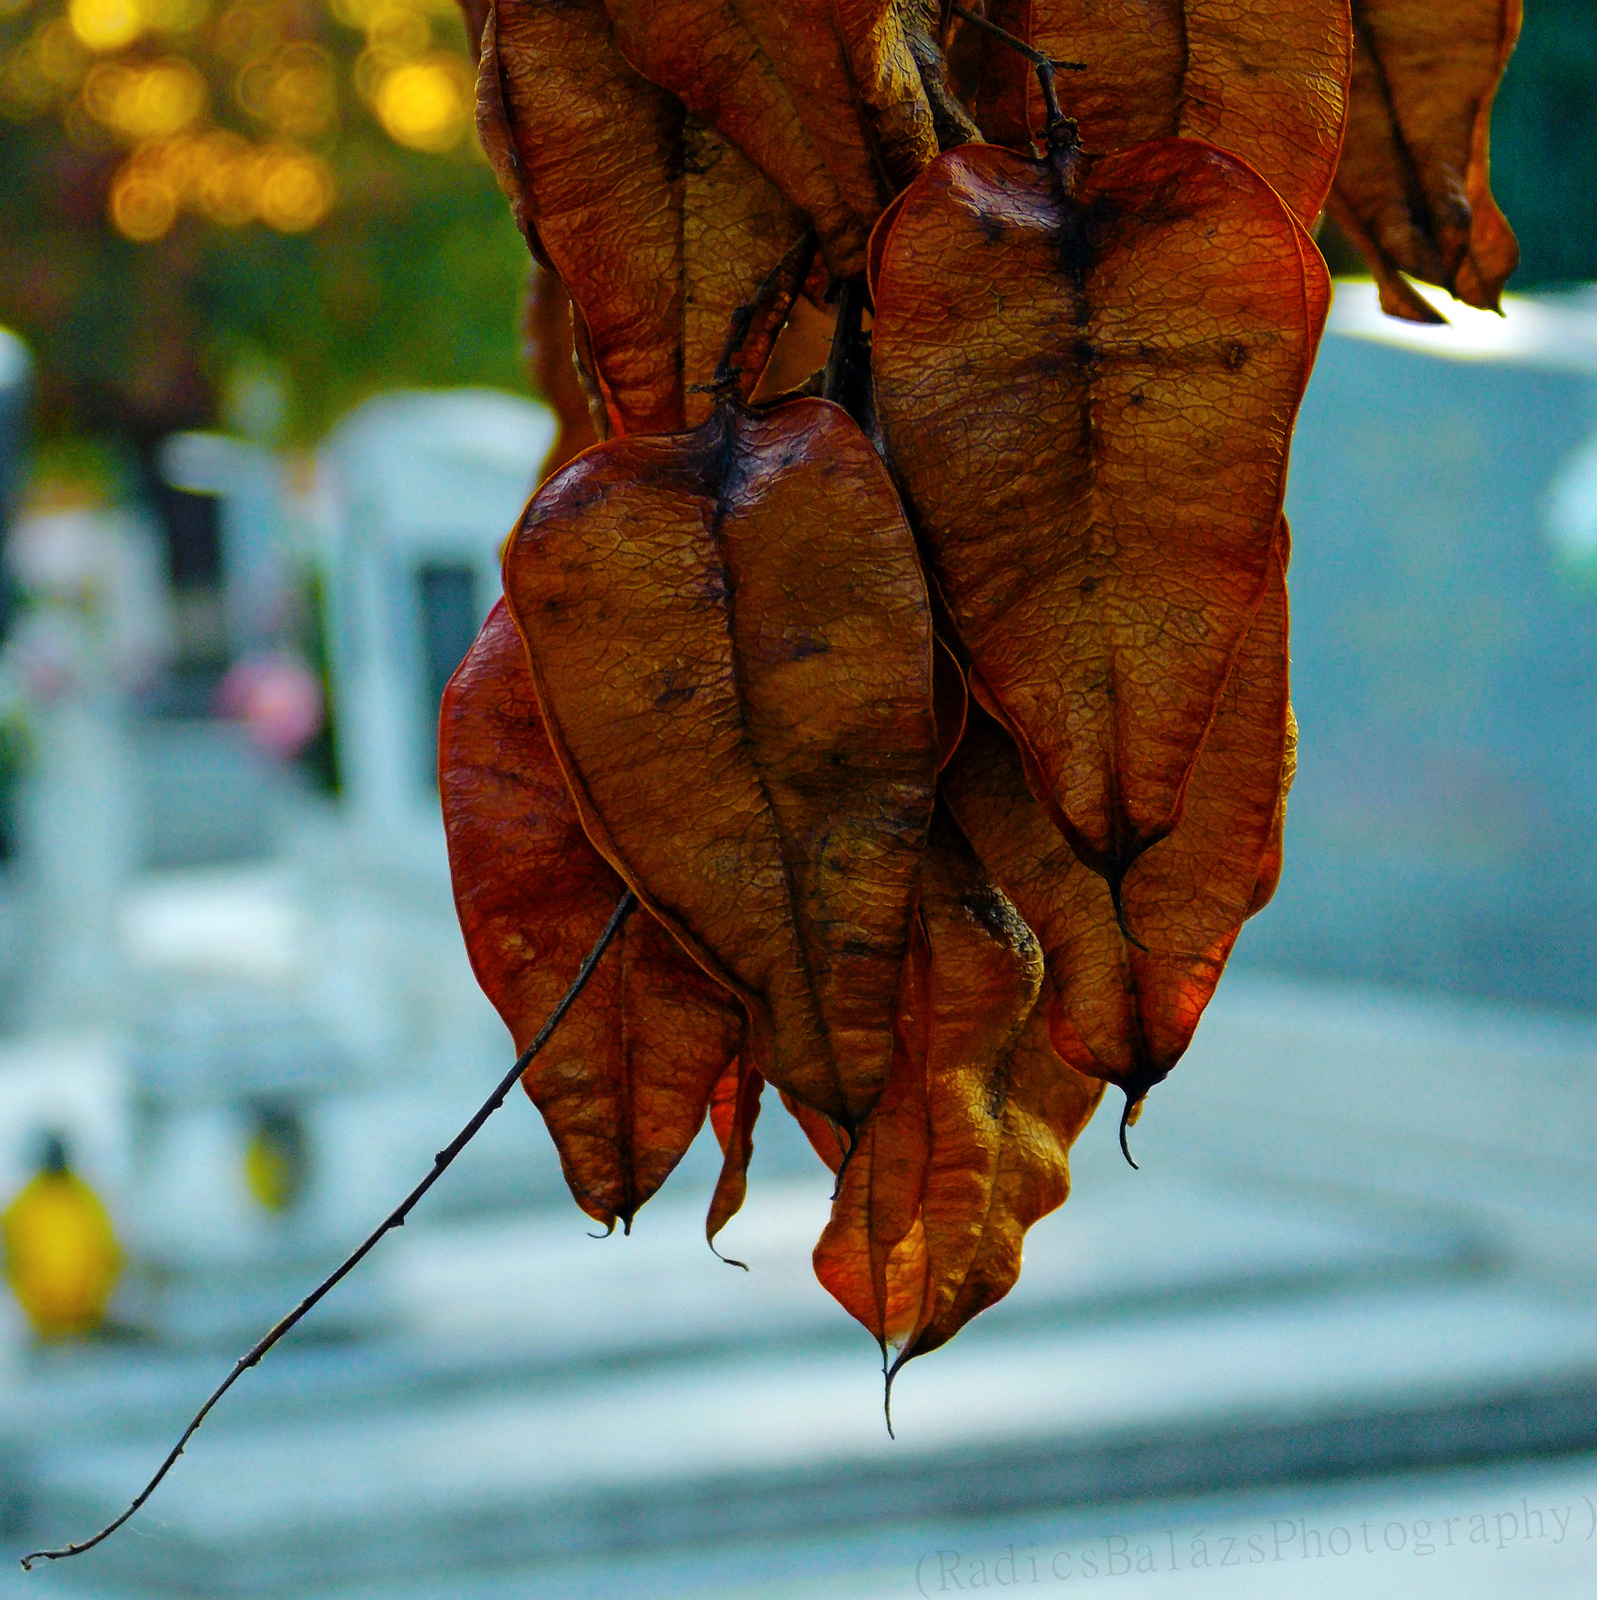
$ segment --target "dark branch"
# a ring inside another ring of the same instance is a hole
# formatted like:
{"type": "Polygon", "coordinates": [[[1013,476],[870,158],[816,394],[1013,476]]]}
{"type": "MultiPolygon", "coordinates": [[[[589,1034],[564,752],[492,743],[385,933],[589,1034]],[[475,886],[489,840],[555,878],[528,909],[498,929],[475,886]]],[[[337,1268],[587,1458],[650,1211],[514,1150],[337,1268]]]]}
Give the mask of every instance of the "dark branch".
{"type": "Polygon", "coordinates": [[[388,1232],[404,1225],[410,1212],[503,1103],[532,1060],[538,1055],[581,993],[613,939],[638,903],[630,889],[624,894],[573,981],[531,1043],[488,1098],[447,1147],[436,1155],[434,1167],[389,1216],[331,1273],[244,1355],[207,1399],[147,1484],[123,1513],[91,1538],[57,1549],[35,1551],[21,1558],[22,1569],[29,1571],[38,1559],[54,1561],[83,1553],[110,1537],[136,1514],[167,1475],[214,1406],[246,1371],[254,1366],[372,1251],[388,1232]]]}
{"type": "Polygon", "coordinates": [[[740,353],[760,312],[782,292],[790,301],[795,298],[809,272],[818,244],[818,236],[812,224],[766,275],[752,297],[738,306],[732,315],[726,339],[709,390],[716,393],[729,391],[736,386],[737,374],[732,364],[740,353]]]}
{"type": "Polygon", "coordinates": [[[1033,65],[1037,72],[1050,130],[1065,120],[1058,99],[1054,80],[1056,71],[1085,71],[1086,63],[1056,60],[1037,50],[1011,33],[963,6],[956,4],[951,7],[953,14],[989,32],[1033,65]]]}

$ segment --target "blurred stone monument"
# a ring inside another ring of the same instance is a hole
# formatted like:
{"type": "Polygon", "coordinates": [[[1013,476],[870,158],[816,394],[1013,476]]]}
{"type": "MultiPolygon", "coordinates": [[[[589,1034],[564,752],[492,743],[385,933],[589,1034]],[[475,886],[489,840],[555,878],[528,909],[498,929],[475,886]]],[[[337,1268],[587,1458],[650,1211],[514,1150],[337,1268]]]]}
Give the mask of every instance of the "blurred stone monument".
{"type": "MultiPolygon", "coordinates": [[[[395,394],[365,403],[336,430],[321,459],[321,515],[312,548],[288,552],[283,536],[292,518],[277,457],[257,444],[213,435],[181,435],[168,443],[162,467],[175,486],[218,495],[229,637],[243,653],[268,651],[280,635],[288,559],[309,556],[320,570],[343,796],[338,815],[289,839],[278,908],[293,921],[276,955],[262,947],[232,972],[178,985],[139,1022],[131,1054],[140,1322],[170,1340],[235,1339],[279,1316],[421,1170],[454,1113],[438,1086],[455,1075],[471,1081],[505,1051],[501,1030],[472,984],[452,921],[433,773],[438,697],[498,591],[498,548],[525,501],[554,429],[545,408],[501,394],[395,394]]],[[[317,1322],[320,1333],[371,1327],[383,1317],[379,1277],[367,1277],[317,1322]]],[[[479,1188],[495,1183],[493,1162],[474,1166],[479,1188]]]]}
{"type": "Polygon", "coordinates": [[[1447,303],[1453,327],[1418,327],[1381,316],[1368,283],[1342,283],[1294,442],[1287,503],[1292,528],[1293,698],[1302,729],[1299,775],[1288,809],[1287,867],[1276,902],[1243,933],[1238,959],[1279,968],[1567,1006],[1597,1006],[1597,583],[1597,308],[1588,294],[1509,300],[1503,319],[1447,303]]]}
{"type": "Polygon", "coordinates": [[[25,344],[8,330],[0,327],[0,534],[8,526],[20,497],[23,473],[23,453],[26,434],[28,400],[31,392],[32,360],[25,344]]]}
{"type": "Polygon", "coordinates": [[[364,846],[439,868],[443,860],[436,785],[436,728],[441,693],[500,591],[499,551],[535,485],[536,473],[557,431],[554,417],[540,404],[493,390],[385,394],[358,407],[334,430],[322,457],[323,528],[320,553],[327,581],[328,629],[340,766],[346,799],[364,846]]]}
{"type": "Polygon", "coordinates": [[[12,527],[6,546],[7,574],[24,601],[8,632],[5,663],[20,699],[29,753],[17,820],[19,868],[28,893],[30,937],[19,1019],[29,1028],[48,1030],[102,1025],[117,1013],[124,999],[115,926],[117,897],[138,856],[125,705],[129,691],[157,671],[167,642],[154,532],[138,516],[66,495],[29,508],[12,527]]]}

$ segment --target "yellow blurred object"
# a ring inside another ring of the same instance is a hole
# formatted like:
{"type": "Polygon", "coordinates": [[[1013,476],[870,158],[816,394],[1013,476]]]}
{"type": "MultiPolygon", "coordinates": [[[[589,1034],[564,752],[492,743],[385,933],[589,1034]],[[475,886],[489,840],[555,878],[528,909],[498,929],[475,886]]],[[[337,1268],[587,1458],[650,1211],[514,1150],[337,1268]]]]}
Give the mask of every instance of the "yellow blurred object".
{"type": "Polygon", "coordinates": [[[285,17],[282,8],[256,0],[236,0],[219,18],[213,32],[213,44],[225,59],[241,63],[269,53],[278,47],[285,35],[285,17]]]}
{"type": "Polygon", "coordinates": [[[89,1332],[100,1324],[121,1269],[121,1256],[107,1212],[92,1188],[65,1167],[64,1154],[54,1141],[44,1169],[23,1188],[0,1217],[7,1280],[30,1323],[41,1338],[50,1339],[89,1332]]]}
{"type": "Polygon", "coordinates": [[[295,1113],[276,1107],[257,1107],[253,1130],[244,1153],[244,1175],[251,1197],[266,1210],[280,1214],[292,1209],[304,1192],[307,1173],[307,1154],[304,1129],[295,1113]]]}
{"type": "Polygon", "coordinates": [[[91,116],[132,143],[171,137],[196,123],[206,111],[207,91],[205,80],[193,65],[182,58],[172,57],[138,67],[110,61],[94,68],[84,85],[83,103],[91,116]]]}
{"type": "Polygon", "coordinates": [[[396,142],[421,150],[440,152],[452,149],[462,138],[473,116],[475,85],[463,59],[445,52],[436,52],[388,72],[375,86],[375,110],[385,130],[396,142]]]}
{"type": "Polygon", "coordinates": [[[69,0],[68,18],[73,31],[84,45],[94,51],[110,51],[120,49],[134,41],[145,29],[145,20],[137,0],[69,0]]]}
{"type": "Polygon", "coordinates": [[[321,222],[331,210],[335,196],[334,185],[330,169],[316,157],[290,147],[279,147],[266,151],[259,164],[258,213],[261,220],[277,231],[287,233],[306,232],[321,222]]]}
{"type": "Polygon", "coordinates": [[[194,32],[206,21],[209,11],[207,0],[140,0],[140,11],[150,28],[171,34],[185,34],[194,32]]]}
{"type": "Polygon", "coordinates": [[[36,33],[34,46],[40,72],[51,85],[59,89],[73,89],[81,82],[88,67],[90,57],[68,22],[57,16],[36,33]]]}
{"type": "Polygon", "coordinates": [[[224,226],[239,227],[257,220],[282,233],[300,233],[315,227],[329,215],[337,195],[331,168],[317,156],[287,142],[258,147],[226,129],[212,129],[202,134],[187,133],[138,145],[112,177],[108,205],[111,221],[125,237],[145,243],[165,236],[184,207],[224,226]]]}
{"type": "Polygon", "coordinates": [[[164,236],[174,224],[178,210],[178,198],[172,187],[157,175],[147,175],[136,170],[118,172],[112,183],[109,208],[113,223],[124,236],[136,242],[149,242],[164,236]]]}
{"type": "Polygon", "coordinates": [[[310,43],[295,40],[269,57],[257,57],[246,64],[235,81],[235,96],[242,108],[254,118],[270,123],[279,134],[296,139],[315,138],[333,125],[337,110],[337,89],[334,63],[326,51],[310,43]]]}
{"type": "Polygon", "coordinates": [[[281,1212],[289,1208],[293,1189],[293,1176],[290,1164],[283,1151],[257,1131],[246,1147],[244,1164],[246,1183],[252,1198],[267,1211],[281,1212]]]}

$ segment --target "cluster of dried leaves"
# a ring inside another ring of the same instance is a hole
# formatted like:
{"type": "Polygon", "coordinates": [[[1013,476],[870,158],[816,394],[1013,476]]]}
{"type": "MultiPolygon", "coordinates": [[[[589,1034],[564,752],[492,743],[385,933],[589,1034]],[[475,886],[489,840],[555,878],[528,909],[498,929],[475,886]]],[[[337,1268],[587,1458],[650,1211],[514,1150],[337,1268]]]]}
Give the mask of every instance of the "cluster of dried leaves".
{"type": "Polygon", "coordinates": [[[1365,250],[1391,313],[1433,320],[1404,273],[1494,308],[1516,246],[1486,186],[1489,101],[1518,27],[1517,1],[1220,0],[988,0],[983,19],[934,0],[491,0],[481,12],[480,130],[544,276],[534,318],[553,394],[563,411],[561,459],[513,531],[499,604],[444,699],[440,770],[458,904],[475,971],[522,1047],[541,1023],[629,887],[642,905],[527,1078],[584,1211],[629,1226],[709,1118],[725,1153],[709,1236],[740,1206],[762,1087],[769,1082],[837,1177],[831,1219],[814,1255],[820,1280],[902,1362],[943,1342],[1016,1281],[1024,1232],[1068,1193],[1068,1150],[1112,1082],[1134,1112],[1186,1049],[1242,924],[1274,890],[1296,737],[1288,700],[1285,475],[1291,430],[1328,310],[1329,280],[1309,232],[1326,208],[1365,250]]]}

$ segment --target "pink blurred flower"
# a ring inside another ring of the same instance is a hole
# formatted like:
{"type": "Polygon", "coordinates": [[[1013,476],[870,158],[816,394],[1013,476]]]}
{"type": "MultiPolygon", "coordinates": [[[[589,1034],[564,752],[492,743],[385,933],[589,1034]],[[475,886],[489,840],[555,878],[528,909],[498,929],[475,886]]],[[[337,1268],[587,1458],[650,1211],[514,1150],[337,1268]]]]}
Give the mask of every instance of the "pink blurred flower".
{"type": "Polygon", "coordinates": [[[244,656],[229,671],[216,691],[216,707],[220,715],[242,722],[251,741],[262,750],[282,761],[297,755],[322,728],[325,711],[321,684],[305,661],[287,652],[244,656]]]}

